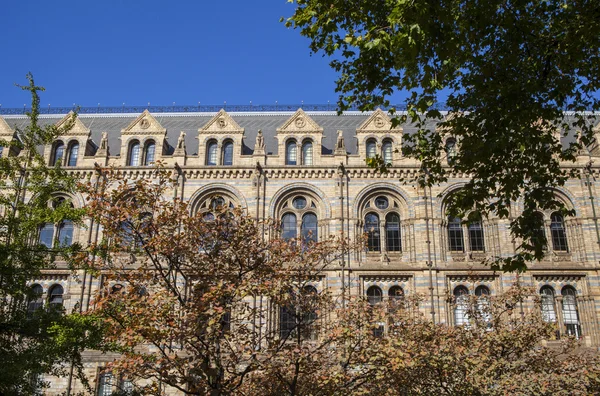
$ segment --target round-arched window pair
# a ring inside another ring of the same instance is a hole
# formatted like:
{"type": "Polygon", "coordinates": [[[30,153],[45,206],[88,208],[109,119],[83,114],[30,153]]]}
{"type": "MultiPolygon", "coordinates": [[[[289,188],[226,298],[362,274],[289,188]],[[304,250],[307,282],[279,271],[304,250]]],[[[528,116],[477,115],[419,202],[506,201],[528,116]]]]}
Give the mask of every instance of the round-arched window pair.
{"type": "Polygon", "coordinates": [[[300,235],[304,242],[314,242],[318,241],[318,220],[316,212],[317,210],[316,203],[309,197],[302,195],[297,195],[287,200],[283,205],[283,214],[281,218],[281,237],[286,240],[295,239],[300,235]]]}
{"type": "Polygon", "coordinates": [[[376,252],[386,251],[391,252],[402,252],[401,235],[401,226],[398,201],[392,200],[385,196],[376,196],[367,202],[366,207],[367,212],[364,218],[364,231],[367,235],[367,251],[376,252]],[[381,219],[386,220],[381,224],[381,219]]]}

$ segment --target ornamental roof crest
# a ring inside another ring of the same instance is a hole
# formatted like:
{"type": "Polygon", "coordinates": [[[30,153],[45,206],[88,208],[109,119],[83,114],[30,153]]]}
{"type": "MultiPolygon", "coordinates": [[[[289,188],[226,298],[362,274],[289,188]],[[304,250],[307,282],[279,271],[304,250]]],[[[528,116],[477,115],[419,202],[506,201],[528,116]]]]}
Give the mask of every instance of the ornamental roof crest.
{"type": "Polygon", "coordinates": [[[166,130],[150,112],[147,109],[142,113],[124,129],[120,130],[123,135],[166,135],[166,130]]]}
{"type": "Polygon", "coordinates": [[[14,131],[8,124],[4,119],[5,118],[0,117],[0,136],[7,137],[5,136],[10,136],[11,138],[14,134],[14,131]]]}
{"type": "Polygon", "coordinates": [[[211,120],[198,130],[199,133],[204,134],[216,134],[220,133],[233,134],[244,134],[244,128],[241,128],[233,118],[222,108],[211,120]]]}
{"type": "MultiPolygon", "coordinates": [[[[89,128],[85,126],[79,117],[75,117],[74,124],[69,130],[62,134],[64,136],[84,136],[89,137],[91,133],[89,128]]],[[[70,111],[68,114],[54,125],[58,128],[64,127],[66,123],[68,123],[74,115],[74,111],[70,111]]]]}
{"type": "Polygon", "coordinates": [[[310,117],[300,108],[284,123],[281,127],[277,128],[277,133],[280,134],[294,133],[296,134],[319,133],[323,133],[323,128],[321,127],[310,117]]]}
{"type": "Polygon", "coordinates": [[[393,129],[391,120],[388,115],[379,108],[378,107],[368,119],[364,121],[361,125],[356,131],[358,133],[376,133],[387,132],[402,133],[403,131],[402,127],[399,126],[393,129]]]}

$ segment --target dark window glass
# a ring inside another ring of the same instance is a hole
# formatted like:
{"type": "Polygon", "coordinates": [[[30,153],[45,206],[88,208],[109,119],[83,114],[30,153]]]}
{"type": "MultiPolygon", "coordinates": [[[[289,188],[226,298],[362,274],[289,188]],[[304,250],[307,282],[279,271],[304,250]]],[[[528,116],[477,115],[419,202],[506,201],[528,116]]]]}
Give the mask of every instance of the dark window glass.
{"type": "Polygon", "coordinates": [[[289,239],[293,239],[297,237],[297,222],[296,215],[291,213],[286,213],[282,218],[282,238],[287,240],[289,239]]]}
{"type": "Polygon", "coordinates": [[[206,161],[206,165],[213,166],[217,165],[217,142],[213,141],[210,141],[207,146],[206,161]]]}
{"type": "Polygon", "coordinates": [[[392,142],[388,140],[385,140],[382,147],[383,155],[383,159],[385,164],[387,165],[391,165],[392,163],[392,156],[393,152],[392,147],[392,142]]]}
{"type": "Polygon", "coordinates": [[[541,297],[541,301],[542,317],[544,321],[553,323],[556,322],[555,297],[554,289],[550,286],[547,285],[542,287],[540,291],[541,297]]]}
{"type": "Polygon", "coordinates": [[[374,305],[381,303],[383,300],[383,294],[381,289],[377,286],[372,286],[367,289],[367,297],[369,304],[373,306],[374,305]]]}
{"type": "Polygon", "coordinates": [[[59,225],[58,236],[58,240],[61,247],[68,247],[72,245],[73,239],[74,229],[74,225],[72,221],[64,221],[59,225]]]}
{"type": "Polygon", "coordinates": [[[379,197],[375,199],[375,204],[378,209],[384,210],[388,208],[389,204],[389,202],[387,198],[385,197],[379,197]]]}
{"type": "Polygon", "coordinates": [[[307,241],[316,242],[318,239],[318,235],[317,216],[312,213],[308,213],[303,216],[302,220],[301,229],[303,240],[309,242],[307,241]]]}
{"type": "Polygon", "coordinates": [[[576,297],[576,293],[575,289],[569,286],[565,286],[562,290],[561,293],[563,297],[562,304],[563,319],[568,336],[569,335],[578,338],[581,336],[581,330],[579,322],[577,304],[576,297]]]}
{"type": "Polygon", "coordinates": [[[490,291],[488,287],[486,286],[480,285],[482,286],[478,286],[475,290],[475,295],[479,297],[484,296],[488,296],[490,295],[490,291]]]}
{"type": "Polygon", "coordinates": [[[367,235],[367,247],[369,251],[381,251],[380,238],[379,222],[379,218],[375,213],[370,213],[365,216],[365,221],[364,230],[367,235]]]}
{"type": "Polygon", "coordinates": [[[296,328],[296,313],[294,305],[288,305],[280,308],[280,338],[286,338],[292,336],[296,328]]]}
{"type": "Polygon", "coordinates": [[[71,144],[69,151],[68,160],[68,166],[73,167],[77,165],[79,147],[79,143],[76,142],[71,144]]]}
{"type": "Polygon", "coordinates": [[[303,144],[302,148],[303,164],[306,165],[312,165],[313,163],[313,147],[312,142],[308,141],[303,144]]]}
{"type": "Polygon", "coordinates": [[[27,312],[28,317],[32,317],[35,312],[43,306],[43,300],[42,298],[43,290],[42,286],[38,285],[33,285],[31,288],[31,294],[28,301],[27,312]]]}
{"type": "Polygon", "coordinates": [[[568,251],[568,247],[566,234],[564,224],[563,218],[560,214],[555,212],[551,216],[551,223],[550,227],[551,231],[553,248],[556,251],[568,251]]]}
{"type": "Polygon", "coordinates": [[[292,140],[293,141],[288,141],[286,145],[286,165],[296,165],[297,163],[297,146],[296,142],[292,140]]]}
{"type": "Polygon", "coordinates": [[[214,210],[218,208],[223,208],[225,205],[225,199],[222,197],[216,197],[211,200],[211,203],[210,208],[214,210]]]}
{"type": "Polygon", "coordinates": [[[397,252],[401,251],[400,225],[400,218],[398,214],[394,213],[391,213],[386,216],[386,236],[387,250],[397,252]]]}
{"type": "Polygon", "coordinates": [[[296,197],[292,202],[293,207],[296,209],[300,210],[305,208],[307,203],[307,200],[303,197],[296,197]]]}
{"type": "Polygon", "coordinates": [[[112,387],[113,377],[111,373],[103,373],[99,375],[98,386],[97,396],[109,396],[113,394],[112,387]]]}
{"type": "Polygon", "coordinates": [[[460,218],[454,218],[450,217],[448,221],[448,237],[449,249],[450,251],[463,252],[464,250],[464,245],[463,230],[460,218]]]}
{"type": "Polygon", "coordinates": [[[538,229],[534,230],[532,238],[532,243],[535,245],[540,244],[542,245],[544,250],[548,249],[547,248],[546,242],[547,243],[546,237],[545,226],[544,218],[542,214],[538,212],[535,215],[540,224],[540,226],[538,229]]]}
{"type": "Polygon", "coordinates": [[[449,164],[451,164],[455,161],[456,155],[457,157],[456,140],[453,138],[448,138],[446,142],[445,149],[447,156],[447,160],[449,164]]]}
{"type": "Polygon", "coordinates": [[[302,326],[301,333],[303,339],[310,340],[317,340],[317,335],[316,322],[318,318],[317,312],[312,308],[312,304],[317,295],[317,291],[315,287],[309,285],[304,287],[302,291],[302,294],[305,301],[306,309],[302,314],[302,318],[301,322],[302,326]]]}
{"type": "Polygon", "coordinates": [[[40,229],[39,242],[40,244],[45,246],[48,248],[53,248],[54,226],[52,223],[45,223],[40,229]]]}
{"type": "Polygon", "coordinates": [[[469,237],[470,249],[472,251],[484,251],[485,249],[484,237],[483,228],[481,222],[477,221],[475,222],[471,222],[468,226],[469,237]]]}
{"type": "Polygon", "coordinates": [[[60,164],[64,155],[64,144],[61,142],[57,142],[55,146],[53,159],[52,164],[52,166],[55,166],[56,164],[60,164]]]}
{"type": "Polygon", "coordinates": [[[155,155],[156,145],[154,141],[151,141],[146,144],[146,149],[144,163],[146,165],[151,165],[154,163],[155,159],[155,155]]]}
{"type": "Polygon", "coordinates": [[[366,154],[367,158],[374,158],[376,155],[376,141],[371,139],[367,141],[366,146],[366,154]]]}
{"type": "Polygon", "coordinates": [[[130,144],[129,155],[129,159],[128,166],[139,166],[140,149],[140,145],[138,141],[135,141],[130,144]]]}
{"type": "Polygon", "coordinates": [[[48,302],[51,307],[62,307],[64,290],[62,286],[60,285],[54,285],[54,286],[50,288],[48,295],[48,302]]]}
{"type": "Polygon", "coordinates": [[[223,149],[223,165],[228,166],[234,165],[233,164],[233,147],[234,149],[233,142],[229,141],[224,144],[223,149]]]}

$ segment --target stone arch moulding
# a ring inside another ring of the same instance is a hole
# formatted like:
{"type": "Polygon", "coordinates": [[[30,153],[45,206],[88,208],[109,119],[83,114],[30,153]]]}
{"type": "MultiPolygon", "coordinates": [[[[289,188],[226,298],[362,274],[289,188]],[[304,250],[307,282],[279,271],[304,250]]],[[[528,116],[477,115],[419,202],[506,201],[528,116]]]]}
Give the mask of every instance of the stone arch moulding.
{"type": "Polygon", "coordinates": [[[269,214],[272,218],[275,216],[278,203],[282,201],[287,195],[296,193],[307,192],[316,196],[321,203],[324,210],[324,218],[331,218],[331,208],[326,196],[318,187],[305,183],[292,183],[283,187],[274,194],[270,201],[269,208],[269,214]]]}
{"type": "MultiPolygon", "coordinates": [[[[51,194],[53,198],[57,198],[61,197],[68,198],[75,208],[83,208],[85,205],[85,201],[80,194],[74,194],[68,193],[61,191],[56,191],[51,194]]],[[[32,202],[36,199],[38,195],[37,194],[30,197],[26,200],[26,204],[32,202]]]]}
{"type": "MultiPolygon", "coordinates": [[[[443,219],[447,217],[445,210],[446,202],[448,197],[452,194],[459,190],[460,190],[466,186],[467,182],[457,182],[459,183],[454,183],[448,186],[441,192],[437,195],[436,199],[440,199],[435,206],[434,204],[434,217],[443,219]]],[[[430,199],[434,199],[431,196],[430,199]]]]}
{"type": "MultiPolygon", "coordinates": [[[[570,191],[562,187],[551,188],[557,198],[562,201],[568,209],[575,209],[575,215],[569,218],[577,217],[581,217],[581,211],[578,205],[576,205],[577,200],[570,191]]],[[[519,212],[522,212],[524,206],[522,197],[516,202],[516,207],[519,212]]]]}
{"type": "Polygon", "coordinates": [[[383,183],[375,183],[363,188],[355,197],[353,205],[353,215],[355,218],[359,218],[361,209],[365,198],[374,194],[383,193],[387,190],[397,194],[401,199],[400,201],[404,203],[406,207],[408,218],[415,218],[415,210],[412,201],[403,189],[390,183],[381,182],[383,183]]]}
{"type": "Polygon", "coordinates": [[[223,183],[211,183],[199,188],[189,199],[188,202],[190,205],[190,211],[191,209],[193,214],[201,202],[203,198],[215,193],[218,193],[219,191],[227,193],[233,197],[240,203],[241,207],[245,209],[248,207],[245,198],[238,189],[230,185],[223,183]]]}

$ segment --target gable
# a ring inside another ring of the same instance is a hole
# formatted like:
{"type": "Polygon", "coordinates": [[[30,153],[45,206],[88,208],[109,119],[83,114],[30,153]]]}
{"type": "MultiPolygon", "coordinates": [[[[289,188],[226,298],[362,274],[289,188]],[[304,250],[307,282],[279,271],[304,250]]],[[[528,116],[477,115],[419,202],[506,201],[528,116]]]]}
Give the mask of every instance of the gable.
{"type": "Polygon", "coordinates": [[[397,127],[392,129],[392,124],[391,120],[387,114],[378,108],[370,117],[365,120],[357,130],[356,129],[357,133],[376,133],[387,132],[402,133],[403,131],[402,127],[397,127]]]}
{"type": "Polygon", "coordinates": [[[199,133],[214,134],[244,134],[244,128],[241,128],[233,118],[222,108],[218,113],[201,128],[199,129],[199,133]]]}
{"type": "Polygon", "coordinates": [[[120,132],[124,135],[152,135],[154,134],[165,135],[167,131],[149,111],[147,109],[141,114],[124,129],[120,132]]]}
{"type": "Polygon", "coordinates": [[[2,138],[7,139],[9,136],[11,139],[14,134],[14,131],[2,117],[0,117],[0,136],[2,136],[2,138]]]}
{"type": "Polygon", "coordinates": [[[302,109],[298,109],[281,127],[277,128],[277,134],[296,133],[302,134],[311,133],[323,133],[323,128],[318,125],[314,120],[305,113],[302,109]]]}
{"type": "MultiPolygon", "coordinates": [[[[61,134],[67,136],[90,136],[90,129],[85,126],[79,117],[76,117],[73,126],[68,130],[61,134]]],[[[70,121],[71,117],[73,117],[74,112],[72,111],[69,113],[54,125],[59,128],[66,126],[65,124],[70,121]]]]}

